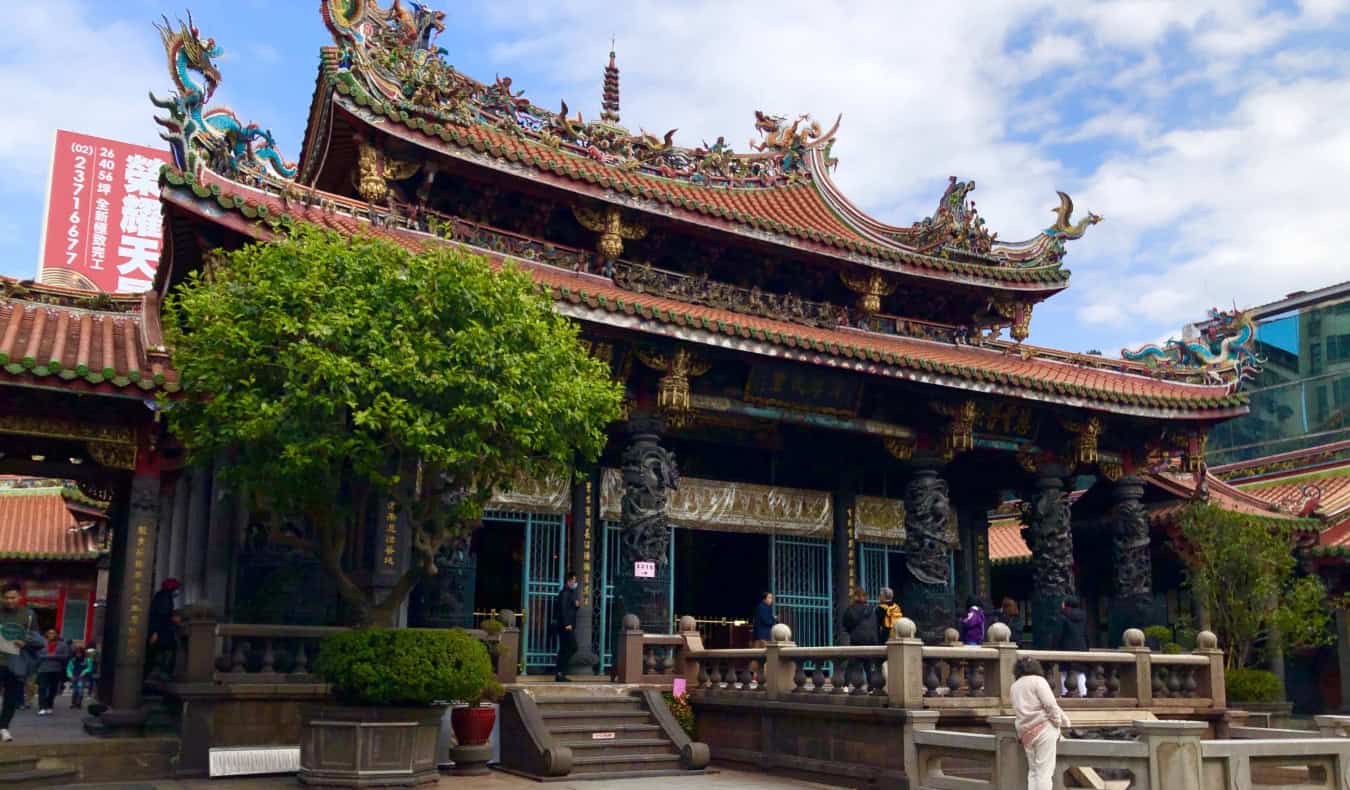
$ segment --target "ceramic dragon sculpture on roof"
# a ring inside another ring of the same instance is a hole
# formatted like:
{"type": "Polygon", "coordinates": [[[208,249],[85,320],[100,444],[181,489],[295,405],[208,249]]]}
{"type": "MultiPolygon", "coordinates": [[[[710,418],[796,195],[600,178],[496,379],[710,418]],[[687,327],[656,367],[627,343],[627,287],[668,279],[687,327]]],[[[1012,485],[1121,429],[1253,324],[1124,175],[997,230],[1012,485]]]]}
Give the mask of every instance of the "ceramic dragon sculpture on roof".
{"type": "Polygon", "coordinates": [[[974,181],[963,181],[952,175],[934,214],[906,228],[898,229],[891,233],[891,238],[906,246],[929,254],[948,255],[954,253],[984,258],[989,264],[1022,268],[1058,265],[1065,254],[1065,242],[1081,238],[1089,227],[1103,221],[1101,216],[1090,212],[1076,223],[1072,221],[1073,201],[1065,192],[1058,191],[1059,205],[1052,210],[1056,217],[1055,222],[1033,238],[1018,242],[1004,242],[991,232],[969,196],[976,186],[974,181]]]}
{"type": "MultiPolygon", "coordinates": [[[[488,126],[618,168],[697,183],[748,186],[788,183],[809,178],[808,152],[825,151],[825,162],[840,121],[827,130],[808,116],[788,117],[756,112],[755,128],[763,137],[749,152],[737,153],[722,139],[693,148],[673,144],[674,128],[660,136],[642,130],[636,135],[617,123],[617,112],[590,122],[570,112],[565,101],[557,113],[533,104],[502,75],[488,85],[460,73],[444,59],[448,52],[435,44],[435,35],[445,29],[444,14],[414,1],[405,9],[398,0],[385,9],[375,0],[321,0],[321,13],[340,51],[335,79],[345,84],[345,88],[397,106],[400,111],[437,123],[488,126]]],[[[617,66],[607,67],[606,102],[617,107],[617,66]]]]}
{"type": "Polygon", "coordinates": [[[190,15],[187,23],[180,21],[176,30],[166,17],[158,25],[176,92],[168,99],[160,99],[152,92],[149,97],[153,105],[169,111],[169,117],[156,117],[156,121],[167,131],[160,136],[169,142],[179,169],[190,170],[196,166],[199,154],[205,154],[207,166],[233,178],[241,175],[270,176],[290,180],[296,173],[295,165],[284,160],[277,149],[271,132],[253,123],[244,124],[229,108],[205,108],[222,78],[213,61],[223,53],[213,38],[202,38],[190,15]]]}
{"type": "Polygon", "coordinates": [[[1198,336],[1180,340],[1170,339],[1162,345],[1148,344],[1133,350],[1121,349],[1123,359],[1142,362],[1158,369],[1195,368],[1204,370],[1215,380],[1239,383],[1243,380],[1254,378],[1261,370],[1262,360],[1255,351],[1256,323],[1249,314],[1240,310],[1224,311],[1213,308],[1209,311],[1209,319],[1198,326],[1198,336]]]}

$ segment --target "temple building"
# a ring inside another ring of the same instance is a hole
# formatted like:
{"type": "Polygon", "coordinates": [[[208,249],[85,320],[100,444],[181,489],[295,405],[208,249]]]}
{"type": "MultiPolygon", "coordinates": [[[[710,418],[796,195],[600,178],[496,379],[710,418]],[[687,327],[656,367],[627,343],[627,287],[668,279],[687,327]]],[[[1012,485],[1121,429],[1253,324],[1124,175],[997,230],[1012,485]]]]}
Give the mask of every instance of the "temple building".
{"type": "MultiPolygon", "coordinates": [[[[445,16],[416,5],[414,12],[367,3],[320,3],[334,45],[323,49],[303,147],[294,163],[281,154],[267,131],[211,104],[221,48],[188,23],[162,29],[175,94],[155,100],[177,161],[161,175],[165,250],[154,289],[135,299],[81,295],[50,286],[6,282],[0,312],[0,396],[8,406],[0,440],[51,445],[46,462],[0,460],[104,488],[115,522],[112,616],[137,627],[150,591],[165,577],[184,580],[183,605],[203,604],[233,623],[335,624],[342,616],[336,593],[317,565],[264,525],[248,492],[226,488],[212,468],[187,468],[152,399],[179,397],[179,382],[159,332],[159,304],[216,250],[274,238],[284,219],[409,246],[454,245],[530,272],[625,388],[628,407],[599,463],[572,476],[521,481],[499,492],[473,537],[441,550],[438,574],[423,580],[405,610],[408,625],[466,625],[496,609],[523,613],[523,671],[551,670],[550,606],[568,568],[579,571],[584,600],[577,671],[606,672],[620,613],[636,613],[646,631],[669,633],[677,615],[704,620],[714,647],[745,638],[722,622],[746,618],[767,589],[800,645],[836,644],[840,609],[852,587],[891,587],[925,639],[938,639],[972,597],[992,597],[990,512],[1011,499],[1022,500],[1018,533],[1029,555],[1024,594],[1034,622],[1052,618],[1063,599],[1087,589],[1109,601],[1103,634],[1154,622],[1156,552],[1149,511],[1162,484],[1173,497],[1205,497],[1205,439],[1216,424],[1247,413],[1248,327],[1241,314],[1216,313],[1209,331],[1220,354],[1186,355],[1155,346],[1123,361],[1027,344],[1036,306],[1068,287],[1067,249],[1103,217],[1077,212],[1068,194],[1046,195],[1055,223],[1012,242],[993,232],[970,199],[975,182],[952,177],[927,218],[895,226],[865,215],[834,183],[832,144],[847,126],[802,115],[746,114],[757,140],[741,151],[721,139],[694,147],[622,126],[617,59],[602,70],[602,113],[596,121],[538,106],[506,77],[483,83],[450,67],[435,42],[445,16]]],[[[391,586],[409,560],[408,538],[379,525],[343,558],[375,590],[391,586]]],[[[117,667],[138,666],[143,631],[122,628],[117,667]]],[[[134,703],[130,680],[114,711],[134,703]]]]}

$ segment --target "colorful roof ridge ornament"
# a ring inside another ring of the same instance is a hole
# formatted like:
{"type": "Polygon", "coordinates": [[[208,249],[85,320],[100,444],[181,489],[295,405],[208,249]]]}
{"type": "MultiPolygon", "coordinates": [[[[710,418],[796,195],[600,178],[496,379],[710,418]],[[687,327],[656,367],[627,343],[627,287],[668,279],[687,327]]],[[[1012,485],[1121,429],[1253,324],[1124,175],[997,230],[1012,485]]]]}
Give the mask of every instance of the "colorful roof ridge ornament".
{"type": "Polygon", "coordinates": [[[767,187],[811,179],[806,153],[821,149],[826,160],[839,121],[828,132],[805,115],[789,123],[785,117],[756,112],[755,128],[764,136],[748,153],[734,153],[721,136],[716,142],[689,149],[673,144],[674,128],[661,137],[644,131],[632,135],[619,124],[619,72],[613,55],[605,73],[602,114],[596,122],[570,116],[565,101],[557,113],[532,104],[520,91],[512,91],[510,77],[498,77],[492,85],[481,83],[457,71],[445,61],[446,50],[434,47],[432,33],[443,29],[443,14],[414,3],[410,12],[396,3],[384,10],[376,0],[326,0],[320,8],[340,52],[333,77],[361,104],[389,104],[410,119],[463,127],[484,126],[527,138],[610,167],[699,184],[745,187],[767,187]]]}
{"type": "Polygon", "coordinates": [[[212,38],[202,39],[189,13],[188,22],[179,21],[177,30],[164,16],[162,25],[158,25],[176,91],[169,99],[160,99],[151,92],[150,100],[156,106],[169,112],[169,118],[157,116],[155,120],[166,130],[160,136],[169,142],[178,168],[186,170],[194,170],[199,162],[228,176],[252,175],[256,177],[270,176],[286,180],[296,176],[296,164],[284,160],[277,149],[271,131],[263,129],[254,123],[243,124],[235,113],[227,108],[204,109],[222,78],[213,61],[223,53],[212,38]]]}
{"type": "Polygon", "coordinates": [[[1235,389],[1243,380],[1254,378],[1261,370],[1262,359],[1255,352],[1256,324],[1249,314],[1240,310],[1223,311],[1211,307],[1208,320],[1197,326],[1198,334],[1195,338],[1171,339],[1161,345],[1147,344],[1136,349],[1121,349],[1121,356],[1127,360],[1141,362],[1162,370],[1193,368],[1204,370],[1212,380],[1231,383],[1235,389]]]}

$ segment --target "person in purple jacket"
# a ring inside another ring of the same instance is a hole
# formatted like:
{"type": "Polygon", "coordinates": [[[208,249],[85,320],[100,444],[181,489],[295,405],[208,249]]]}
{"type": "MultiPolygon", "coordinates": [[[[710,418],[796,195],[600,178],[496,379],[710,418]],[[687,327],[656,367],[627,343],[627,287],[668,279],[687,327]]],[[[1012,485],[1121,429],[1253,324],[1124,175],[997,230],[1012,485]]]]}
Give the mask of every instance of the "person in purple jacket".
{"type": "Polygon", "coordinates": [[[985,616],[979,599],[972,595],[967,602],[968,610],[960,622],[960,631],[963,644],[977,646],[984,642],[985,632],[985,616]]]}

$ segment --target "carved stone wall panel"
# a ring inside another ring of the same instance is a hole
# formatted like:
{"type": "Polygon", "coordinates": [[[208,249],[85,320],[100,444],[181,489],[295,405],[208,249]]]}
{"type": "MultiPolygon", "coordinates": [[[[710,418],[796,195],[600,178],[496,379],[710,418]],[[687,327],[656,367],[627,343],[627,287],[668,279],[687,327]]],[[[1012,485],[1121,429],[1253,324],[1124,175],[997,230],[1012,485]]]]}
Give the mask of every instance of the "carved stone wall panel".
{"type": "MultiPolygon", "coordinates": [[[[683,528],[744,532],[790,534],[813,537],[826,537],[832,533],[833,509],[829,492],[682,477],[678,489],[669,492],[667,514],[672,522],[683,528]]],[[[604,469],[601,476],[601,518],[616,520],[620,517],[623,482],[619,469],[604,469]]]]}
{"type": "Polygon", "coordinates": [[[905,504],[903,500],[866,496],[860,496],[855,499],[855,525],[857,539],[864,542],[903,545],[906,539],[905,518],[905,504]]]}
{"type": "Polygon", "coordinates": [[[534,512],[538,513],[559,514],[567,512],[570,508],[570,478],[564,470],[546,475],[541,479],[534,479],[519,475],[507,490],[497,490],[487,505],[487,509],[534,512]]]}

